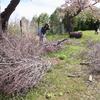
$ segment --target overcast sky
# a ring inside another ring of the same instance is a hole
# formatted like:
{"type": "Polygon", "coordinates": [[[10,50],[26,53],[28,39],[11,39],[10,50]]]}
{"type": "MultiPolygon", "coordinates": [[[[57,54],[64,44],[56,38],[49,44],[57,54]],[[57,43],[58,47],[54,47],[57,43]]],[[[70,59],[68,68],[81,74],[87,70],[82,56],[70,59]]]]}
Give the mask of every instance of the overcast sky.
{"type": "MultiPolygon", "coordinates": [[[[49,15],[53,13],[56,8],[62,6],[60,5],[64,4],[65,0],[21,0],[15,11],[13,13],[11,17],[10,18],[11,22],[13,19],[13,21],[17,19],[22,19],[20,18],[24,17],[30,20],[31,20],[34,15],[40,16],[39,15],[42,13],[48,13],[49,15]]],[[[5,11],[4,10],[10,2],[12,0],[0,0],[1,2],[0,1],[1,5],[0,3],[1,7],[1,11],[5,11]]],[[[100,5],[97,6],[100,7],[100,5]]]]}

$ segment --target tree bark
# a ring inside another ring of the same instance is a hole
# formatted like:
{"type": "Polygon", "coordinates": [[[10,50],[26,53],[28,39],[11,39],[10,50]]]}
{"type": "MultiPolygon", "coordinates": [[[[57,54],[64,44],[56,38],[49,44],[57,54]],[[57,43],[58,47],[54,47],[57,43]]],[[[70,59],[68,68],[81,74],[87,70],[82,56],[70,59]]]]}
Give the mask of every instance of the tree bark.
{"type": "Polygon", "coordinates": [[[73,18],[78,15],[81,11],[82,9],[80,7],[80,9],[76,11],[73,15],[69,14],[72,13],[68,11],[66,16],[67,22],[68,23],[67,26],[68,33],[71,34],[69,33],[74,31],[74,27],[72,21],[71,22],[72,18],[73,18]]]}
{"type": "Polygon", "coordinates": [[[8,23],[10,17],[13,12],[17,6],[19,4],[20,0],[11,0],[10,4],[6,7],[6,9],[2,12],[0,18],[1,16],[0,25],[1,29],[0,30],[0,35],[1,37],[3,33],[7,33],[8,23]]]}
{"type": "Polygon", "coordinates": [[[72,18],[73,17],[66,16],[67,22],[67,30],[69,34],[71,34],[69,33],[74,31],[74,28],[71,20],[72,18]]]}

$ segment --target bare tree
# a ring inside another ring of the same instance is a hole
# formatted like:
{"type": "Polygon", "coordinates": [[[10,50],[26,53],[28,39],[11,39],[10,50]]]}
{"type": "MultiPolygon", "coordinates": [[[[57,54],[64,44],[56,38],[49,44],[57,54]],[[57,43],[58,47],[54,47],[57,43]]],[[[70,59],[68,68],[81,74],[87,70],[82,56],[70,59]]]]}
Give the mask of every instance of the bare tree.
{"type": "Polygon", "coordinates": [[[100,2],[100,0],[65,0],[65,4],[63,4],[61,9],[59,10],[62,12],[66,14],[66,19],[68,24],[67,25],[68,31],[70,35],[70,32],[73,32],[73,25],[71,21],[72,18],[76,16],[82,11],[87,8],[91,8],[89,9],[93,10],[93,5],[94,5],[100,2]]]}
{"type": "Polygon", "coordinates": [[[3,33],[7,33],[8,22],[11,15],[17,6],[19,4],[20,0],[11,0],[10,4],[8,5],[4,11],[0,14],[1,15],[0,18],[1,16],[0,20],[1,18],[0,23],[0,37],[1,35],[1,38],[3,33]]]}

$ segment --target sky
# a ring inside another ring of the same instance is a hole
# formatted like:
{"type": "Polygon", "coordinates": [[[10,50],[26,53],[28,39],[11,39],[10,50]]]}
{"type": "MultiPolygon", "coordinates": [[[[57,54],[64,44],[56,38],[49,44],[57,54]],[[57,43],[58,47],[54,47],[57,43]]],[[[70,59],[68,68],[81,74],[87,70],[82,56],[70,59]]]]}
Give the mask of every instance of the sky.
{"type": "MultiPolygon", "coordinates": [[[[27,19],[31,20],[33,16],[37,15],[38,16],[43,13],[48,13],[46,14],[50,15],[54,12],[56,8],[61,6],[61,5],[65,3],[65,0],[21,0],[20,2],[13,13],[10,18],[10,21],[20,20],[23,16],[24,17],[27,19]]],[[[0,0],[1,10],[1,12],[4,11],[4,10],[10,2],[12,0],[0,0]]],[[[99,5],[96,6],[100,7],[100,3],[99,5]]]]}
{"type": "MultiPolygon", "coordinates": [[[[64,4],[65,1],[63,0],[21,0],[20,2],[13,13],[10,18],[10,21],[15,21],[13,20],[22,19],[20,18],[25,17],[27,19],[31,20],[33,16],[37,15],[38,16],[43,13],[48,13],[46,14],[51,15],[57,7],[59,7],[63,4],[64,4]]],[[[12,0],[0,0],[1,2],[0,1],[1,5],[0,3],[1,7],[1,12],[4,11],[4,10],[10,2],[12,0]]]]}

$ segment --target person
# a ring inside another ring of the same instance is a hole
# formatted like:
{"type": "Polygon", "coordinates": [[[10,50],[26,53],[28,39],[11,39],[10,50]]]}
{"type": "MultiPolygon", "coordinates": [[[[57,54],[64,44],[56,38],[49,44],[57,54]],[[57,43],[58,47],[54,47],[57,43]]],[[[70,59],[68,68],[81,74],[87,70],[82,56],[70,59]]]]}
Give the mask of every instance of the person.
{"type": "Polygon", "coordinates": [[[95,33],[96,34],[98,34],[99,27],[100,21],[99,23],[99,19],[97,19],[94,25],[95,33]]]}
{"type": "Polygon", "coordinates": [[[40,40],[41,41],[44,43],[46,42],[46,31],[49,30],[50,30],[50,28],[49,24],[46,23],[41,29],[41,30],[40,34],[39,32],[40,40]]]}

